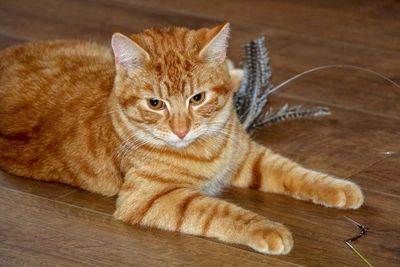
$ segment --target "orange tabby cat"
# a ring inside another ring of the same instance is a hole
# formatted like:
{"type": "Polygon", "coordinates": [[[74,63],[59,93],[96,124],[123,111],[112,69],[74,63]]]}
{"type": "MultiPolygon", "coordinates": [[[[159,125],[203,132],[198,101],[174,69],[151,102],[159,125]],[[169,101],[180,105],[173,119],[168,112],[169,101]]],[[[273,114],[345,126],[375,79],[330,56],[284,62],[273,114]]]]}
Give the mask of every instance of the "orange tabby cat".
{"type": "Polygon", "coordinates": [[[260,252],[270,254],[286,254],[293,246],[292,234],[284,226],[235,205],[213,197],[224,186],[230,185],[283,194],[331,207],[356,209],[363,204],[363,196],[358,186],[351,182],[306,169],[251,140],[242,127],[236,115],[232,97],[237,87],[238,71],[232,79],[225,63],[229,23],[210,29],[190,30],[183,28],[152,29],[127,37],[116,32],[112,38],[112,49],[88,42],[68,41],[57,41],[23,45],[5,50],[0,54],[0,167],[12,174],[41,180],[61,182],[108,196],[118,195],[114,218],[130,223],[216,238],[222,241],[247,245],[260,252]]]}

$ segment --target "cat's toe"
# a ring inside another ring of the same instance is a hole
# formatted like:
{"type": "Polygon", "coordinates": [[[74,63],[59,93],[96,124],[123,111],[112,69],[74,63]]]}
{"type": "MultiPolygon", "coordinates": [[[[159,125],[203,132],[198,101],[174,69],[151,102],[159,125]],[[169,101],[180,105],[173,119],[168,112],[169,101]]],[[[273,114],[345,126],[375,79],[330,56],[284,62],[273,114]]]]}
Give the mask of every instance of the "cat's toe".
{"type": "Polygon", "coordinates": [[[289,230],[280,224],[279,226],[271,228],[271,227],[260,229],[254,230],[252,234],[248,245],[257,251],[265,254],[280,255],[289,253],[293,246],[293,239],[291,234],[289,230]]]}
{"type": "Polygon", "coordinates": [[[357,209],[361,207],[364,201],[363,193],[362,192],[359,186],[351,182],[349,182],[349,184],[344,187],[343,190],[346,197],[346,202],[344,206],[341,208],[356,209],[357,209]]]}
{"type": "Polygon", "coordinates": [[[333,185],[328,186],[324,191],[323,189],[323,194],[321,198],[316,200],[316,202],[328,207],[332,207],[346,209],[357,209],[364,203],[364,198],[361,189],[355,184],[353,182],[340,180],[340,182],[336,181],[337,182],[333,185]]]}

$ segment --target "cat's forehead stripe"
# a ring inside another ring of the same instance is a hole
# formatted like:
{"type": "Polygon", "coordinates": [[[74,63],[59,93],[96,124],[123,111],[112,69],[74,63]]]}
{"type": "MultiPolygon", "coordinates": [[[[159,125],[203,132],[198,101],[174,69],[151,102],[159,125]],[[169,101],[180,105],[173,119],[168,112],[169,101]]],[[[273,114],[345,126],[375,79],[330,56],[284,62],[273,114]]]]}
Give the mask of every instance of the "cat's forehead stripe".
{"type": "Polygon", "coordinates": [[[160,81],[160,86],[158,86],[158,92],[157,92],[161,97],[162,98],[167,98],[173,95],[187,95],[185,96],[191,95],[194,90],[193,89],[193,81],[192,77],[188,76],[189,77],[183,77],[176,81],[176,82],[169,80],[165,80],[161,82],[160,81]]]}
{"type": "Polygon", "coordinates": [[[165,81],[163,83],[164,86],[160,87],[161,89],[161,91],[159,92],[162,98],[167,98],[169,95],[170,87],[169,82],[165,81]]]}

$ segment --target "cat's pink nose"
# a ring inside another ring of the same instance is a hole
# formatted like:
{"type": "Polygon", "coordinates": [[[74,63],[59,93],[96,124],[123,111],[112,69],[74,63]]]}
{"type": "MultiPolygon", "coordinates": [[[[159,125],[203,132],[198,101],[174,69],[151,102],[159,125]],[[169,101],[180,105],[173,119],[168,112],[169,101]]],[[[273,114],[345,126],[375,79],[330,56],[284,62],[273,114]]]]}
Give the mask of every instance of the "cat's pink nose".
{"type": "Polygon", "coordinates": [[[176,130],[175,129],[174,134],[180,138],[180,139],[184,139],[185,135],[186,136],[190,129],[188,128],[186,129],[185,129],[181,131],[176,130]]]}

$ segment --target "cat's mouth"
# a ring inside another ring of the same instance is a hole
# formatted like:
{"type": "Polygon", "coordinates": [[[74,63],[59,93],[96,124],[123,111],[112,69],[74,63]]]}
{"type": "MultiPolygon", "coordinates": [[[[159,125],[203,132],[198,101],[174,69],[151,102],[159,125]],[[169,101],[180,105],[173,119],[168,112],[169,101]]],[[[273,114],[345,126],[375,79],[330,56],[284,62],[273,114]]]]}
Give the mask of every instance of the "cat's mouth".
{"type": "Polygon", "coordinates": [[[173,142],[169,142],[169,145],[173,146],[175,148],[184,148],[190,145],[193,141],[194,140],[188,140],[190,141],[184,140],[180,140],[182,141],[173,142]]]}
{"type": "Polygon", "coordinates": [[[178,138],[175,134],[171,133],[163,133],[159,135],[156,133],[153,134],[153,138],[158,142],[162,142],[166,146],[178,149],[182,149],[187,147],[200,138],[205,133],[202,133],[198,131],[191,131],[182,139],[178,138]]]}
{"type": "Polygon", "coordinates": [[[186,139],[178,140],[165,140],[165,143],[172,147],[177,148],[179,149],[184,148],[188,146],[196,140],[196,138],[184,138],[186,139]]]}
{"type": "Polygon", "coordinates": [[[194,142],[197,138],[194,136],[190,136],[187,136],[183,139],[179,139],[179,140],[173,136],[171,136],[171,138],[164,139],[164,141],[168,146],[179,149],[185,148],[187,147],[194,142]]]}

